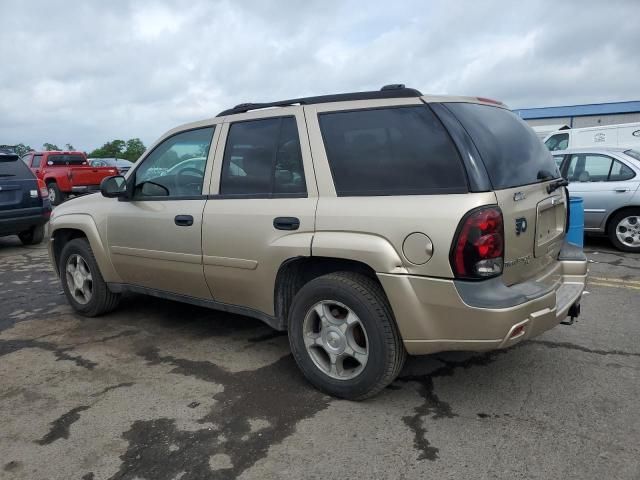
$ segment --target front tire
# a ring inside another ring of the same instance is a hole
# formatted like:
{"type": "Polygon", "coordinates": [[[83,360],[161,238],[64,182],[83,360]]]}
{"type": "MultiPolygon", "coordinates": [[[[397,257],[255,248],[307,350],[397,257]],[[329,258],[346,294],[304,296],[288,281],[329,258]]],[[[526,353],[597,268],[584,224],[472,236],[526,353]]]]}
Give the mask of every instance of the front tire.
{"type": "Polygon", "coordinates": [[[102,276],[88,241],[83,238],[77,238],[68,242],[63,248],[60,256],[59,269],[61,282],[67,299],[72,307],[79,313],[88,317],[95,317],[109,312],[116,308],[120,299],[120,295],[110,291],[102,276]]]}
{"type": "Polygon", "coordinates": [[[38,225],[40,226],[35,226],[28,230],[20,233],[19,232],[18,236],[23,245],[36,245],[41,243],[44,237],[44,225],[38,225]]]}
{"type": "Polygon", "coordinates": [[[611,242],[617,249],[622,251],[636,253],[640,252],[640,209],[629,209],[619,212],[613,216],[609,224],[608,235],[611,242]]]}
{"type": "Polygon", "coordinates": [[[364,275],[351,272],[338,272],[319,277],[304,285],[294,298],[288,321],[289,340],[294,358],[307,379],[319,389],[333,396],[353,400],[361,400],[377,394],[397,377],[405,361],[406,352],[396,325],[391,308],[381,287],[376,281],[364,275]]]}

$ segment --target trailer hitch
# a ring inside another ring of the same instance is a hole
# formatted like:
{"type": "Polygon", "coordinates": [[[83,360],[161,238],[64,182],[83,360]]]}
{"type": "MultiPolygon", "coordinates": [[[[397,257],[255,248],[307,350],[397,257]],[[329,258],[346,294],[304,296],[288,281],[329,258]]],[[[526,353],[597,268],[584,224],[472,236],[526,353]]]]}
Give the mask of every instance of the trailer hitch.
{"type": "Polygon", "coordinates": [[[561,324],[566,325],[573,325],[576,320],[579,316],[581,311],[581,308],[579,303],[574,303],[570,308],[568,312],[568,317],[570,317],[570,320],[565,320],[560,322],[561,324]]]}

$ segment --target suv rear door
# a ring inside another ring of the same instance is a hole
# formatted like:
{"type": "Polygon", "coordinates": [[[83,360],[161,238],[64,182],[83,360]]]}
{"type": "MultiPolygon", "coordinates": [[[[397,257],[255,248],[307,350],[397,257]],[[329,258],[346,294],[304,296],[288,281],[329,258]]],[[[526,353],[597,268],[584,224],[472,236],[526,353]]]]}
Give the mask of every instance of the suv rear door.
{"type": "Polygon", "coordinates": [[[505,234],[505,264],[503,280],[508,285],[539,277],[556,262],[558,254],[564,240],[568,202],[563,187],[549,192],[548,187],[561,178],[559,170],[551,154],[529,126],[511,111],[501,107],[474,103],[453,102],[444,104],[459,120],[473,141],[483,161],[503,215],[505,234]]]}
{"type": "Polygon", "coordinates": [[[300,107],[286,107],[277,109],[277,115],[272,111],[258,111],[235,115],[226,119],[221,131],[221,139],[216,154],[209,198],[203,215],[203,260],[206,279],[216,301],[234,305],[242,305],[270,315],[274,314],[274,280],[282,263],[291,257],[310,256],[314,229],[317,192],[304,117],[300,107]]]}

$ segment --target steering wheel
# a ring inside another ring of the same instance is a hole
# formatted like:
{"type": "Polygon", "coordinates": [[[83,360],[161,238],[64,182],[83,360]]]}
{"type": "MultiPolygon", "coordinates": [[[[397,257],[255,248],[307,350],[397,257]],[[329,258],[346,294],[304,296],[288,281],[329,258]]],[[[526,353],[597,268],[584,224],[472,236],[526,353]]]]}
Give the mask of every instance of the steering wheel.
{"type": "Polygon", "coordinates": [[[180,188],[186,190],[187,193],[196,195],[201,194],[204,176],[204,172],[194,167],[187,167],[180,170],[176,173],[176,181],[180,188]],[[190,179],[184,178],[182,177],[190,177],[190,179]]]}

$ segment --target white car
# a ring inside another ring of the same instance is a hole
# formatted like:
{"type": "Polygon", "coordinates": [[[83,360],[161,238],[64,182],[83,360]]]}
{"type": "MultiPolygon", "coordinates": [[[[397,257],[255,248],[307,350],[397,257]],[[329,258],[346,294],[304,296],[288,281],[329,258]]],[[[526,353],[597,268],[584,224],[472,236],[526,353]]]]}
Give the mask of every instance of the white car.
{"type": "Polygon", "coordinates": [[[569,148],[634,148],[640,151],[640,122],[623,124],[558,130],[553,132],[546,137],[544,142],[549,150],[554,151],[565,150],[569,148]]]}

